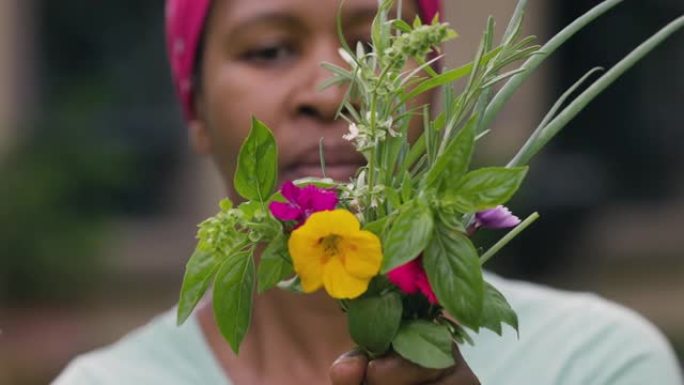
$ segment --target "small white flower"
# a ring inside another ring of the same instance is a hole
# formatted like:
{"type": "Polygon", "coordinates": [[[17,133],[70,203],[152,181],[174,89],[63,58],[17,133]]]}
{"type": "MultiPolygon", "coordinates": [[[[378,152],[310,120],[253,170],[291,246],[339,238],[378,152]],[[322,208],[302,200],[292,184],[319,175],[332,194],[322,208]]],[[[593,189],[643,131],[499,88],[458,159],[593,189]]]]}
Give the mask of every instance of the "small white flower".
{"type": "Polygon", "coordinates": [[[349,126],[349,133],[344,135],[343,134],[343,139],[347,140],[348,141],[352,141],[358,137],[359,135],[359,130],[356,124],[352,122],[349,126]]]}

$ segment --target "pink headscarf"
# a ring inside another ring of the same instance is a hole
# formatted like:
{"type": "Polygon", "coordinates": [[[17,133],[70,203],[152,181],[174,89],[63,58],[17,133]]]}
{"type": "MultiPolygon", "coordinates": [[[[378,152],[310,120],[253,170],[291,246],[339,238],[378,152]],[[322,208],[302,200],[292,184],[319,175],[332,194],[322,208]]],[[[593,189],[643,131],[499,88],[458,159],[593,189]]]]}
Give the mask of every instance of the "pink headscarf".
{"type": "MultiPolygon", "coordinates": [[[[166,33],[167,53],[169,58],[174,86],[182,106],[184,116],[186,120],[193,118],[194,114],[192,107],[192,91],[193,87],[192,80],[198,47],[211,2],[211,0],[166,0],[166,33]]],[[[440,10],[441,0],[417,0],[421,19],[425,22],[430,22],[440,10]]]]}

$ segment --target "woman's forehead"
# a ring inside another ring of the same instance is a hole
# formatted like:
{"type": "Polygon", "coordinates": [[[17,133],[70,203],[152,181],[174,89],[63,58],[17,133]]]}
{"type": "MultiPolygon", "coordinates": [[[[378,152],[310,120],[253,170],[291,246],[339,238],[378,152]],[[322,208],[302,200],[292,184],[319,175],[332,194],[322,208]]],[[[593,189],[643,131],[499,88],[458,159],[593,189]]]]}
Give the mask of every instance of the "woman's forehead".
{"type": "MultiPolygon", "coordinates": [[[[370,24],[377,10],[378,0],[345,0],[341,8],[338,0],[217,0],[212,17],[213,21],[229,28],[240,28],[254,23],[275,22],[305,22],[327,27],[335,27],[339,10],[341,18],[344,25],[363,24],[370,24]]],[[[403,1],[403,11],[413,17],[417,12],[415,1],[403,1]]]]}
{"type": "MultiPolygon", "coordinates": [[[[189,120],[195,116],[192,105],[193,75],[199,43],[203,31],[208,29],[205,25],[208,19],[220,19],[220,22],[213,22],[211,28],[241,28],[239,23],[249,22],[250,18],[259,17],[258,13],[279,13],[290,18],[294,17],[301,19],[297,12],[316,11],[305,14],[306,20],[324,23],[324,29],[336,25],[336,18],[339,5],[342,0],[166,0],[166,42],[173,78],[174,86],[183,108],[184,117],[189,120]],[[212,15],[206,15],[211,6],[213,10],[212,15]]],[[[377,6],[377,0],[344,0],[342,11],[343,26],[347,28],[370,24],[370,20],[363,16],[370,7],[374,12],[377,6]]],[[[424,22],[429,22],[439,11],[440,0],[402,0],[402,14],[410,20],[419,12],[424,22]]],[[[226,36],[226,31],[222,31],[222,36],[226,36]]]]}

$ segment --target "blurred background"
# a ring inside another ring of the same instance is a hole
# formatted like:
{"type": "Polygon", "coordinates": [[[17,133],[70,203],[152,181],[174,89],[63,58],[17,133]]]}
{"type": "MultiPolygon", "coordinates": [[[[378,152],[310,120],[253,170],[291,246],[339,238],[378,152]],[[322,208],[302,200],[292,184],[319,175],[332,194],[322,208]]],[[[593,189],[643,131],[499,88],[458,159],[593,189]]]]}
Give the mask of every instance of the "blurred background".
{"type": "MultiPolygon", "coordinates": [[[[47,384],[75,355],[108,343],[175,304],[185,262],[193,247],[196,223],[214,212],[223,188],[208,163],[190,153],[165,58],[162,1],[1,0],[0,5],[0,384],[47,384]]],[[[510,206],[523,217],[537,209],[543,218],[510,245],[491,264],[492,269],[504,275],[569,289],[595,292],[639,311],[664,331],[680,357],[684,359],[684,156],[684,34],[680,32],[628,73],[575,120],[532,165],[528,182],[510,206]]],[[[594,65],[609,67],[665,23],[684,13],[684,4],[677,0],[633,1],[628,1],[571,40],[514,98],[478,155],[480,163],[499,164],[506,162],[563,90],[594,65]]],[[[515,2],[450,0],[447,5],[447,18],[462,36],[448,46],[446,65],[454,68],[474,55],[487,15],[494,14],[502,31],[515,2]]],[[[543,41],[599,1],[585,0],[554,2],[531,0],[525,30],[543,41]]]]}

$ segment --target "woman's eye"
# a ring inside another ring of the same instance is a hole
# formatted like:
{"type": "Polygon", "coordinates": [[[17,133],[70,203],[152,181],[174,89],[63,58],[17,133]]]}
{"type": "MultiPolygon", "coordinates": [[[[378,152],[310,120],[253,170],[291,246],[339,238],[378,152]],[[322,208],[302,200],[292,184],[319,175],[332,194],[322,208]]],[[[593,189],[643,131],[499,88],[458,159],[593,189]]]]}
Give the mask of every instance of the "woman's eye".
{"type": "Polygon", "coordinates": [[[285,44],[277,44],[279,45],[265,46],[247,50],[242,56],[244,60],[260,64],[265,64],[276,63],[288,59],[295,53],[293,48],[285,44]]]}

